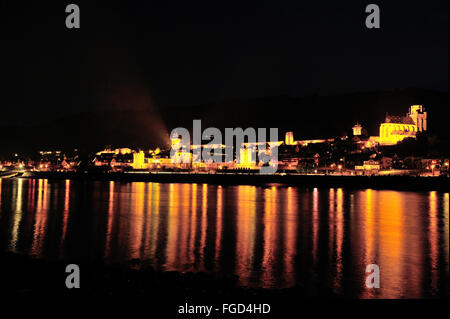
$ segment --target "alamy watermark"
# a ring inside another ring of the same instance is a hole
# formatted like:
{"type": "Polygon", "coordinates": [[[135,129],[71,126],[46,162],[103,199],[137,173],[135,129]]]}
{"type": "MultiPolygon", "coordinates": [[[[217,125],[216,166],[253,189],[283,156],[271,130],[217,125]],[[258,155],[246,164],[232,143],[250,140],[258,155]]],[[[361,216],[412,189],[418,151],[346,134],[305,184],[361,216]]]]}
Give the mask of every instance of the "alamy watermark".
{"type": "Polygon", "coordinates": [[[66,6],[65,13],[69,13],[66,18],[65,23],[67,28],[70,29],[74,29],[72,28],[79,29],[80,27],[80,9],[78,5],[74,4],[70,4],[66,6]]]}
{"type": "MultiPolygon", "coordinates": [[[[376,4],[368,4],[365,8],[365,12],[368,14],[365,20],[365,26],[369,29],[380,29],[380,7],[376,4]]],[[[65,9],[65,12],[68,13],[65,22],[67,29],[80,29],[80,7],[76,4],[68,4],[65,9]]]]}
{"type": "Polygon", "coordinates": [[[172,142],[172,146],[170,154],[173,163],[241,163],[245,160],[247,162],[258,164],[260,174],[273,174],[277,171],[278,165],[278,128],[270,128],[268,137],[266,128],[261,128],[255,129],[251,127],[245,129],[239,128],[225,128],[225,144],[223,144],[222,132],[217,128],[213,127],[209,127],[202,131],[201,124],[201,120],[193,120],[192,139],[192,147],[191,144],[191,136],[188,129],[181,127],[177,127],[171,131],[170,136],[172,142]],[[192,158],[189,156],[180,156],[180,154],[188,154],[192,151],[192,158]],[[209,142],[203,145],[203,141],[209,142]]]}
{"type": "Polygon", "coordinates": [[[80,269],[78,265],[74,264],[69,264],[68,266],[67,264],[65,271],[70,275],[67,275],[65,282],[67,288],[70,289],[76,288],[80,288],[80,269]]]}
{"type": "Polygon", "coordinates": [[[366,271],[367,275],[365,283],[366,287],[371,289],[374,288],[380,288],[380,269],[378,265],[376,264],[370,264],[366,266],[366,271]]]}
{"type": "Polygon", "coordinates": [[[366,6],[365,12],[370,14],[366,17],[365,24],[368,29],[379,29],[380,27],[380,9],[378,5],[376,4],[370,4],[366,6]]]}

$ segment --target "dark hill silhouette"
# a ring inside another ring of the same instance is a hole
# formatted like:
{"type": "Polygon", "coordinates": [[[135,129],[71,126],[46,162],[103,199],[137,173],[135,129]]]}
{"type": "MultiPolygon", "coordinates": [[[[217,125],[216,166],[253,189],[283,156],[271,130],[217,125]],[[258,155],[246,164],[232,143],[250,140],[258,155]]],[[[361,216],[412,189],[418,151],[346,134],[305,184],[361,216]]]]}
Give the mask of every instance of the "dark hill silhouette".
{"type": "Polygon", "coordinates": [[[284,138],[284,132],[293,130],[295,139],[326,138],[351,134],[351,128],[357,121],[372,135],[378,135],[379,124],[383,121],[387,112],[393,115],[405,115],[412,104],[423,104],[428,112],[429,133],[436,134],[440,139],[448,140],[449,135],[448,126],[448,93],[417,89],[404,89],[384,92],[362,92],[324,96],[315,95],[298,98],[285,96],[258,98],[247,100],[233,100],[210,105],[167,107],[161,107],[159,111],[133,110],[89,112],[68,115],[57,120],[24,127],[0,127],[0,154],[4,155],[11,152],[22,152],[31,153],[43,149],[56,149],[67,150],[78,148],[94,151],[102,148],[106,145],[151,148],[167,144],[170,130],[179,126],[192,130],[192,119],[201,119],[203,129],[209,126],[217,127],[222,130],[226,127],[279,127],[279,139],[284,138]]]}

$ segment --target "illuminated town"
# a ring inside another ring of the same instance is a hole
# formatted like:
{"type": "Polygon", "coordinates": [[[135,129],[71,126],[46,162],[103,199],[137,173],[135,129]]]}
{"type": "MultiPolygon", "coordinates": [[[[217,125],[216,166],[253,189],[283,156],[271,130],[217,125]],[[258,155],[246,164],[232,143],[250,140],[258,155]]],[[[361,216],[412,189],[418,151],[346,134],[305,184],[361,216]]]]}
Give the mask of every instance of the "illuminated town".
{"type": "Polygon", "coordinates": [[[119,1],[2,1],[3,83],[0,118],[0,296],[17,296],[22,307],[10,307],[12,316],[28,309],[34,317],[40,310],[57,312],[61,307],[30,305],[41,296],[66,300],[69,311],[98,310],[104,317],[119,310],[155,318],[297,318],[330,310],[348,317],[350,304],[365,307],[362,313],[394,314],[381,305],[415,312],[414,305],[433,303],[427,310],[435,311],[439,301],[446,305],[450,290],[449,67],[449,1],[384,1],[374,2],[336,1],[259,1],[255,2],[119,1]],[[98,301],[102,296],[121,300],[106,305],[98,301]],[[87,307],[77,305],[86,295],[87,307]]]}
{"type": "MultiPolygon", "coordinates": [[[[278,147],[278,167],[277,174],[340,175],[400,175],[423,176],[448,176],[449,159],[437,156],[404,156],[400,155],[402,145],[420,138],[427,130],[427,113],[423,105],[412,105],[405,116],[386,115],[385,121],[379,125],[379,135],[369,136],[363,125],[357,122],[352,128],[352,135],[325,139],[295,140],[293,131],[286,132],[284,140],[268,144],[266,149],[270,152],[270,147],[278,147]]],[[[237,150],[233,150],[235,160],[221,163],[193,160],[193,150],[198,149],[199,145],[190,145],[191,152],[176,151],[174,158],[170,157],[170,149],[180,143],[179,137],[172,137],[169,146],[162,146],[153,150],[132,149],[127,147],[115,148],[109,147],[88,156],[86,165],[76,149],[70,154],[62,151],[46,150],[40,151],[37,159],[24,158],[19,154],[15,154],[8,159],[0,162],[0,170],[1,176],[27,175],[36,172],[68,172],[84,170],[94,172],[168,172],[215,173],[256,173],[263,164],[255,160],[253,155],[258,149],[260,143],[245,143],[239,150],[241,156],[236,156],[237,150]]],[[[202,149],[219,149],[225,159],[226,144],[201,144],[202,149]]]]}

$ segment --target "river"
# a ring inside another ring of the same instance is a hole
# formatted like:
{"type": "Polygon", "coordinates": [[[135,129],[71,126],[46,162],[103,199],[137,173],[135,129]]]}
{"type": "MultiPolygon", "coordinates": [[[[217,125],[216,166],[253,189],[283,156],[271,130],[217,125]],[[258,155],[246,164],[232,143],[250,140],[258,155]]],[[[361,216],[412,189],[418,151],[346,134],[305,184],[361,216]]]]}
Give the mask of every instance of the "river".
{"type": "Polygon", "coordinates": [[[300,285],[311,296],[320,296],[327,292],[353,298],[414,298],[448,296],[449,268],[449,194],[438,192],[414,192],[362,189],[289,187],[277,184],[261,186],[226,186],[202,184],[158,183],[133,182],[129,183],[13,178],[0,179],[0,250],[32,255],[42,259],[101,260],[111,263],[138,260],[159,270],[200,271],[235,274],[239,276],[239,284],[246,287],[282,288],[300,285]],[[380,289],[366,288],[366,267],[371,264],[379,265],[380,272],[380,289]]]}

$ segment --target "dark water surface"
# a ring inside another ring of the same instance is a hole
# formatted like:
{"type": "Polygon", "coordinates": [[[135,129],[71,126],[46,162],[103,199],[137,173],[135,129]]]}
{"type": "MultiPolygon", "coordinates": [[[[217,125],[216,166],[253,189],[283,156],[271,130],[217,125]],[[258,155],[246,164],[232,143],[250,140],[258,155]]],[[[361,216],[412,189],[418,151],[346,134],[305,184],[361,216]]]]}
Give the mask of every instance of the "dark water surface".
{"type": "Polygon", "coordinates": [[[241,286],[279,288],[300,285],[310,294],[316,295],[325,290],[344,296],[363,298],[416,298],[434,296],[448,296],[449,268],[449,194],[436,192],[408,192],[381,190],[358,190],[285,187],[281,185],[253,186],[219,186],[203,184],[179,184],[60,181],[18,178],[20,179],[0,179],[0,249],[51,259],[67,258],[88,260],[103,259],[109,262],[123,262],[137,258],[161,270],[196,271],[208,271],[238,274],[241,286]],[[369,289],[365,288],[366,268],[370,263],[380,266],[381,289],[369,289]]]}

